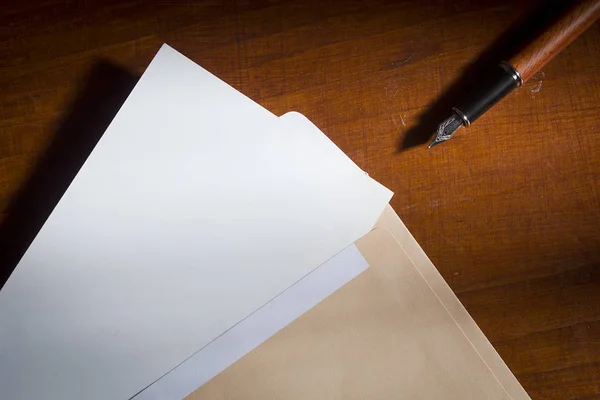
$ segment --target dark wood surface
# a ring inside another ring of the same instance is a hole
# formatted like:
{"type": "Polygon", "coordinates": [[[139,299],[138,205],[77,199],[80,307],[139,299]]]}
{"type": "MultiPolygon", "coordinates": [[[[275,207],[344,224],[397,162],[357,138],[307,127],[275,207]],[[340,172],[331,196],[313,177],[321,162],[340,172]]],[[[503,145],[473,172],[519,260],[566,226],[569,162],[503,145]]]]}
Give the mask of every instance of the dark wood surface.
{"type": "Polygon", "coordinates": [[[515,48],[541,13],[518,17],[531,8],[531,1],[438,1],[408,2],[386,1],[245,1],[181,2],[24,0],[4,1],[0,9],[0,175],[0,259],[4,274],[27,246],[135,82],[162,43],[166,42],[278,115],[294,109],[305,114],[362,168],[395,192],[392,205],[533,399],[600,399],[600,65],[600,24],[594,25],[520,89],[511,94],[467,131],[462,131],[449,142],[429,150],[424,145],[457,98],[483,69],[507,54],[502,48],[515,48]]]}

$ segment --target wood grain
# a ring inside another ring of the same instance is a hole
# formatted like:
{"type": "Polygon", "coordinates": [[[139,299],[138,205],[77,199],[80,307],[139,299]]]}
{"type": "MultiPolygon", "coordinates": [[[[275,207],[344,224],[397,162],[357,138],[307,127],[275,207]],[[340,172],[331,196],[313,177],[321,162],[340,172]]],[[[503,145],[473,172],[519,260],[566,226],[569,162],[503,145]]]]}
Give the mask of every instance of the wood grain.
{"type": "Polygon", "coordinates": [[[533,399],[600,399],[600,134],[600,69],[600,25],[594,25],[512,94],[447,144],[425,149],[434,129],[479,70],[504,58],[499,43],[518,43],[516,21],[534,5],[530,0],[485,0],[406,2],[382,0],[344,1],[290,1],[286,0],[177,2],[32,0],[25,2],[6,2],[0,8],[0,245],[0,268],[16,261],[58,199],[130,89],[162,43],[166,42],[278,115],[294,109],[305,114],[370,175],[395,191],[392,205],[533,399]]]}
{"type": "MultiPolygon", "coordinates": [[[[554,57],[600,18],[600,0],[586,0],[579,1],[546,30],[526,47],[510,59],[509,62],[520,74],[525,83],[532,77],[550,61],[554,57]]],[[[546,6],[551,7],[551,2],[546,6]]]]}

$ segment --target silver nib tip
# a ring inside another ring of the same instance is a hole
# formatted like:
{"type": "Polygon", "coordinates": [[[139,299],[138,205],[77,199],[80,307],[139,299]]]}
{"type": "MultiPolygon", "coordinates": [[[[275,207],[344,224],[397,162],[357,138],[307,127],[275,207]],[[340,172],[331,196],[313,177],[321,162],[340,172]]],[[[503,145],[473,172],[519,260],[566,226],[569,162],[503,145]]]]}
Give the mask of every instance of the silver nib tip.
{"type": "Polygon", "coordinates": [[[442,122],[439,126],[435,137],[428,147],[430,148],[436,145],[445,141],[449,140],[462,125],[460,117],[454,113],[450,117],[442,122]]]}

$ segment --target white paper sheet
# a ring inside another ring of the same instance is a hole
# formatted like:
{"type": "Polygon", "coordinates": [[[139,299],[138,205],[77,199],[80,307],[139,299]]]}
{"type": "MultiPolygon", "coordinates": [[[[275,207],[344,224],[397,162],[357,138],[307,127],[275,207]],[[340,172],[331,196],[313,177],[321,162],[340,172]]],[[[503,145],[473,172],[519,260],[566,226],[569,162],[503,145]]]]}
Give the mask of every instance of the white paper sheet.
{"type": "Polygon", "coordinates": [[[368,268],[367,263],[355,245],[351,245],[306,276],[275,298],[206,346],[135,397],[134,400],[179,400],[188,395],[256,347],[368,268]]]}
{"type": "Polygon", "coordinates": [[[288,126],[287,130],[293,134],[300,135],[308,140],[315,149],[323,153],[320,155],[328,159],[334,159],[340,163],[346,163],[364,173],[353,160],[349,157],[322,132],[312,121],[302,114],[294,111],[290,111],[279,117],[288,126]]]}
{"type": "MultiPolygon", "coordinates": [[[[182,399],[232,364],[355,277],[369,266],[356,247],[351,245],[319,267],[226,332],[176,367],[135,397],[135,400],[172,399],[182,399]]],[[[312,156],[327,159],[335,159],[337,163],[349,162],[353,169],[359,167],[344,153],[315,125],[305,116],[296,112],[289,112],[280,117],[286,127],[285,132],[302,138],[313,147],[312,156]]]]}
{"type": "Polygon", "coordinates": [[[320,143],[298,135],[286,135],[278,118],[165,45],[159,52],[0,292],[0,399],[128,399],[368,231],[391,196],[391,192],[336,157],[318,157],[320,143]]]}

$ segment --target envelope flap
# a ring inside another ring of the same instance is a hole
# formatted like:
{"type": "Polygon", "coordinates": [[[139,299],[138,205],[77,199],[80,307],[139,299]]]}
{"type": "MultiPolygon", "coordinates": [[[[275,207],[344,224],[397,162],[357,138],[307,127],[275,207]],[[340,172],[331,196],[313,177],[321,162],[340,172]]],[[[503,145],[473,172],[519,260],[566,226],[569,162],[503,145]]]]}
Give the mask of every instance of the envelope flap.
{"type": "Polygon", "coordinates": [[[419,272],[395,238],[385,229],[377,228],[356,243],[370,265],[369,269],[272,337],[191,395],[188,399],[257,399],[274,398],[297,399],[362,399],[366,398],[391,399],[405,398],[418,399],[510,399],[419,272]]]}

